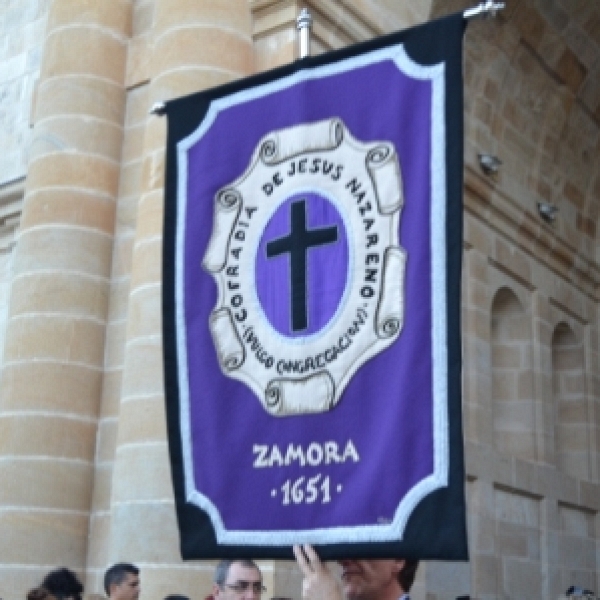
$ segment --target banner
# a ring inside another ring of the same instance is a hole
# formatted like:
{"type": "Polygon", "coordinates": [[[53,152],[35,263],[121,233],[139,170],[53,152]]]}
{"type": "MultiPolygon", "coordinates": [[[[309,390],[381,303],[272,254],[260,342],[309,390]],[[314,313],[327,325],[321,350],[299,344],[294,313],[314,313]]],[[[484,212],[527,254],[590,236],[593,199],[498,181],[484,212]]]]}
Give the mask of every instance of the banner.
{"type": "Polygon", "coordinates": [[[299,60],[289,66],[169,102],[163,272],[164,353],[168,431],[183,559],[234,557],[292,558],[291,544],[313,543],[323,559],[350,557],[395,557],[461,560],[467,559],[461,417],[460,276],[462,245],[462,15],[457,15],[326,55],[299,60]]]}

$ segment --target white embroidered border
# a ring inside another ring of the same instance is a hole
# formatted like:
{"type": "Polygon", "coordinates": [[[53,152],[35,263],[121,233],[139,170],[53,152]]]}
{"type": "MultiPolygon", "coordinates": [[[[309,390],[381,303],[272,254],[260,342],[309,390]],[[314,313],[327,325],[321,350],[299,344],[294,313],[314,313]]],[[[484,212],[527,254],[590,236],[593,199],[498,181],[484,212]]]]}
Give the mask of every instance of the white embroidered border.
{"type": "Polygon", "coordinates": [[[224,544],[255,545],[288,545],[300,542],[316,544],[401,540],[409,516],[421,500],[436,489],[447,485],[449,463],[447,397],[446,248],[446,232],[445,105],[444,64],[423,66],[413,62],[405,52],[403,45],[396,45],[308,71],[302,71],[270,83],[247,90],[213,102],[198,130],[177,144],[178,166],[178,212],[176,238],[176,288],[175,293],[180,403],[180,423],[184,464],[186,499],[206,512],[212,521],[218,542],[224,544]],[[432,81],[431,197],[431,255],[432,325],[431,340],[433,357],[433,399],[434,473],[421,481],[407,493],[398,507],[391,523],[387,524],[327,528],[323,529],[267,531],[227,531],[217,508],[206,496],[195,490],[191,437],[187,344],[185,327],[184,268],[185,217],[187,209],[187,154],[190,148],[198,142],[212,126],[219,112],[235,105],[263,97],[288,88],[304,81],[323,78],[389,60],[393,61],[401,72],[414,78],[432,81]]]}

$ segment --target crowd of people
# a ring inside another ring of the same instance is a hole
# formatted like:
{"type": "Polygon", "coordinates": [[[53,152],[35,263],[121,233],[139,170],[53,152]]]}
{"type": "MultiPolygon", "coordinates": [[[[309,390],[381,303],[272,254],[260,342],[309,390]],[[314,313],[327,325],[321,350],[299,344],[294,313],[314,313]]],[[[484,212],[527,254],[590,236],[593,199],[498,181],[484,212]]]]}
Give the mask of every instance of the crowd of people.
{"type": "MultiPolygon", "coordinates": [[[[44,578],[41,585],[29,591],[27,595],[27,600],[82,600],[84,587],[74,572],[67,568],[63,567],[50,572],[44,578]]],[[[128,563],[119,563],[109,567],[104,576],[104,590],[109,600],[138,600],[140,592],[140,583],[139,570],[135,565],[128,563]]],[[[185,596],[173,596],[170,600],[185,600],[185,596]]]]}
{"type": "MultiPolygon", "coordinates": [[[[409,600],[409,593],[416,575],[418,561],[399,559],[346,559],[338,561],[341,567],[341,579],[334,575],[328,565],[320,560],[314,549],[310,545],[294,546],[294,555],[303,576],[302,593],[303,600],[409,600]]],[[[214,572],[212,591],[204,600],[261,600],[266,591],[260,569],[256,563],[249,559],[221,560],[214,572]]],[[[74,572],[66,568],[61,568],[48,573],[40,585],[28,593],[27,600],[81,600],[84,588],[74,572]]],[[[117,563],[107,570],[104,577],[104,590],[109,600],[138,600],[140,593],[140,571],[135,565],[128,563],[117,563]]],[[[187,596],[172,594],[163,600],[190,600],[187,596]]]]}

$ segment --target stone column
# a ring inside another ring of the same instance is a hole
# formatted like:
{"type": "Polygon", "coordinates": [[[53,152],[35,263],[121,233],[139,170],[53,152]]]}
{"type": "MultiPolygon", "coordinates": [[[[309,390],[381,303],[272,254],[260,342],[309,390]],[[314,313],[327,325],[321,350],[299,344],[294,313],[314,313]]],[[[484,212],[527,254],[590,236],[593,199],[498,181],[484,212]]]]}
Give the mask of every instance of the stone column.
{"type": "Polygon", "coordinates": [[[51,568],[61,563],[81,572],[85,565],[97,415],[101,389],[106,315],[124,103],[123,83],[131,7],[127,0],[54,0],[50,8],[42,68],[38,87],[33,140],[30,151],[22,224],[16,250],[0,392],[0,550],[3,566],[0,575],[0,598],[19,598],[51,568]]]}
{"type": "MultiPolygon", "coordinates": [[[[206,572],[180,560],[165,427],[161,327],[161,282],[164,156],[166,125],[165,118],[150,116],[146,125],[141,193],[138,208],[136,236],[134,242],[121,400],[116,450],[112,481],[110,545],[109,555],[112,562],[123,560],[135,562],[142,568],[142,598],[157,597],[176,592],[198,597],[209,593],[212,569],[205,566],[206,572]]],[[[149,105],[223,83],[251,73],[253,69],[250,14],[247,0],[204,0],[200,2],[185,0],[157,0],[155,7],[149,95],[149,105]]]]}

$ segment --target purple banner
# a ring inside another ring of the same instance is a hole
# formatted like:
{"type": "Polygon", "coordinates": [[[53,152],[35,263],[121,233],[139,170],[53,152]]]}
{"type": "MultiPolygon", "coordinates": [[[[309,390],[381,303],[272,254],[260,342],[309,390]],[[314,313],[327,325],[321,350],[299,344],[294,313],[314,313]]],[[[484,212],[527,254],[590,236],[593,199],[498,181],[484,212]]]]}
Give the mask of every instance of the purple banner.
{"type": "MultiPolygon", "coordinates": [[[[306,542],[318,545],[389,544],[404,540],[411,516],[426,498],[448,487],[451,459],[449,425],[449,339],[456,340],[447,306],[459,300],[449,296],[448,250],[447,91],[445,62],[419,65],[399,42],[260,81],[209,98],[198,124],[172,143],[171,186],[177,209],[166,234],[165,268],[173,267],[173,287],[167,293],[166,351],[176,356],[177,368],[166,375],[170,429],[176,428],[176,492],[186,511],[199,511],[212,529],[217,547],[283,547],[306,542]]],[[[193,555],[220,554],[213,549],[193,555]]]]}

